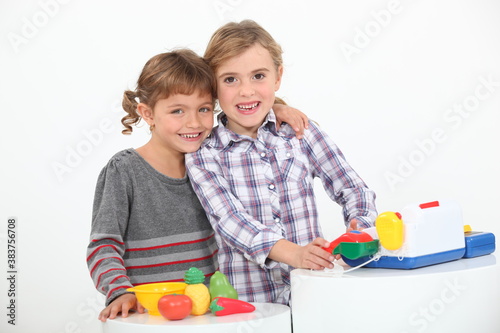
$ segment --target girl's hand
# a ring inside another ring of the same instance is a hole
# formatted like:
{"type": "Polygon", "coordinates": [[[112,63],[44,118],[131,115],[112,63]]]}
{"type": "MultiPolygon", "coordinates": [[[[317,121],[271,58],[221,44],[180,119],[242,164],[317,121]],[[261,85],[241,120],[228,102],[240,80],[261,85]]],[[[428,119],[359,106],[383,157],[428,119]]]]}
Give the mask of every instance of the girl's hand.
{"type": "Polygon", "coordinates": [[[305,246],[301,246],[284,239],[278,240],[272,248],[268,256],[271,259],[280,262],[282,262],[296,268],[301,268],[319,270],[326,268],[333,268],[332,262],[335,258],[321,247],[328,247],[329,243],[323,238],[316,238],[315,240],[305,246]]]}
{"type": "Polygon", "coordinates": [[[297,109],[291,107],[287,105],[281,104],[273,104],[273,110],[276,116],[277,122],[277,127],[278,131],[280,127],[283,122],[288,124],[295,130],[297,138],[300,139],[302,138],[304,133],[304,129],[308,129],[308,119],[306,115],[297,109]]]}
{"type": "Polygon", "coordinates": [[[115,319],[118,314],[121,313],[123,318],[127,317],[130,310],[139,312],[140,313],[144,313],[145,311],[144,307],[137,301],[135,294],[128,293],[122,295],[118,297],[112,302],[103,310],[101,312],[98,317],[100,321],[104,322],[108,319],[115,319]]]}
{"type": "Polygon", "coordinates": [[[323,249],[322,247],[328,247],[329,243],[324,239],[318,237],[312,242],[304,246],[302,246],[298,249],[297,254],[298,266],[293,266],[299,268],[304,268],[316,270],[321,270],[325,268],[333,268],[332,260],[334,260],[334,256],[323,249]]]}
{"type": "Polygon", "coordinates": [[[349,223],[349,224],[346,231],[349,232],[354,230],[358,230],[359,231],[363,230],[363,228],[358,228],[358,220],[356,219],[352,219],[349,223]]]}

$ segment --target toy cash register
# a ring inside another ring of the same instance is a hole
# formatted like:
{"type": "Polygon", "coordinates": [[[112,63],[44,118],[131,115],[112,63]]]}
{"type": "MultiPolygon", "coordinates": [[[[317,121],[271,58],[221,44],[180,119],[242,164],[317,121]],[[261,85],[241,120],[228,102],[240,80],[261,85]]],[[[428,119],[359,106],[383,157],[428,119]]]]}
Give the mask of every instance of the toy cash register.
{"type": "MultiPolygon", "coordinates": [[[[456,202],[451,200],[441,200],[420,204],[415,204],[405,207],[400,213],[388,212],[380,214],[375,223],[375,227],[363,230],[363,233],[369,234],[372,239],[372,243],[365,245],[359,255],[353,256],[356,251],[350,250],[350,256],[346,256],[338,248],[334,254],[340,253],[347,264],[351,266],[357,266],[362,265],[371,259],[375,253],[381,257],[368,263],[364,267],[392,268],[397,269],[411,269],[464,258],[470,258],[491,253],[495,251],[495,239],[493,233],[475,232],[465,229],[465,235],[460,205],[456,202]],[[374,240],[379,240],[375,245],[374,240]],[[375,251],[374,246],[378,247],[375,251]]],[[[360,246],[352,243],[351,247],[360,246]]],[[[363,243],[357,239],[358,244],[363,243]]]]}

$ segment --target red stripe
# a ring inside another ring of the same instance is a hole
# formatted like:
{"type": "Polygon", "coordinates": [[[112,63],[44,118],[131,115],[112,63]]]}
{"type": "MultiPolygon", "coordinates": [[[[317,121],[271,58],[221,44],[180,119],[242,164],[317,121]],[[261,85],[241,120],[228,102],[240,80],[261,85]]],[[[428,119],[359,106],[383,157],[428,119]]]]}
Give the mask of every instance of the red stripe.
{"type": "Polygon", "coordinates": [[[118,259],[122,264],[123,266],[124,264],[123,259],[120,257],[105,257],[107,258],[103,258],[96,262],[90,273],[92,275],[94,271],[99,265],[103,260],[114,259],[118,259]]]}
{"type": "Polygon", "coordinates": [[[128,280],[129,279],[128,276],[124,275],[120,275],[116,277],[111,281],[110,282],[109,284],[111,285],[117,280],[120,278],[124,277],[125,278],[128,280]]]}
{"type": "Polygon", "coordinates": [[[126,267],[127,270],[132,269],[138,269],[145,268],[158,267],[183,263],[187,263],[192,262],[199,261],[211,258],[212,257],[219,251],[215,250],[211,255],[203,257],[191,259],[177,261],[164,263],[148,265],[138,266],[132,266],[126,267]]]}
{"type": "Polygon", "coordinates": [[[107,297],[108,298],[109,298],[109,294],[110,295],[117,290],[122,289],[126,289],[130,287],[127,286],[120,286],[122,287],[118,287],[113,289],[108,292],[107,297]]]}
{"type": "Polygon", "coordinates": [[[157,283],[174,282],[184,282],[184,279],[182,278],[180,279],[176,279],[160,281],[148,282],[134,284],[132,285],[136,286],[152,283],[157,283]]]}
{"type": "Polygon", "coordinates": [[[91,257],[99,250],[105,247],[111,247],[117,252],[118,252],[117,248],[113,245],[107,244],[106,245],[102,245],[96,248],[87,258],[87,263],[91,257]]]}
{"type": "Polygon", "coordinates": [[[119,270],[121,271],[125,271],[126,273],[126,270],[122,268],[112,268],[100,274],[99,275],[96,283],[96,287],[97,289],[100,284],[101,277],[105,274],[110,272],[111,271],[119,270]]]}
{"type": "MultiPolygon", "coordinates": [[[[137,286],[152,283],[156,283],[173,282],[182,282],[186,281],[182,278],[180,279],[176,279],[160,281],[156,281],[148,282],[134,284],[132,285],[137,286]]],[[[215,273],[210,273],[205,275],[206,278],[210,277],[215,273]]]]}
{"type": "Polygon", "coordinates": [[[215,236],[213,234],[205,238],[196,240],[181,242],[168,244],[156,246],[140,248],[130,248],[126,249],[126,252],[139,251],[143,251],[156,249],[168,247],[197,243],[205,241],[215,236]]]}
{"type": "Polygon", "coordinates": [[[420,208],[423,209],[435,207],[438,207],[439,205],[439,201],[434,201],[432,202],[424,203],[419,205],[420,208]]]}
{"type": "Polygon", "coordinates": [[[110,240],[117,243],[121,245],[124,245],[124,243],[112,238],[103,238],[101,239],[93,239],[92,242],[96,242],[106,240],[110,240]]]}

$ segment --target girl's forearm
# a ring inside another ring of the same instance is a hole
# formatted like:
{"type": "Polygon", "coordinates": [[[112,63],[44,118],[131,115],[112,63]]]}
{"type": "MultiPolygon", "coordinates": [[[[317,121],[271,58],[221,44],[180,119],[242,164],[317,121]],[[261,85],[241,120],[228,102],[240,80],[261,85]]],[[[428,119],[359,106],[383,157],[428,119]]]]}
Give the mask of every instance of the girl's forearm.
{"type": "Polygon", "coordinates": [[[297,253],[300,249],[300,246],[285,239],[279,239],[271,249],[270,254],[269,252],[268,258],[278,262],[281,262],[294,267],[298,266],[296,262],[297,253]]]}

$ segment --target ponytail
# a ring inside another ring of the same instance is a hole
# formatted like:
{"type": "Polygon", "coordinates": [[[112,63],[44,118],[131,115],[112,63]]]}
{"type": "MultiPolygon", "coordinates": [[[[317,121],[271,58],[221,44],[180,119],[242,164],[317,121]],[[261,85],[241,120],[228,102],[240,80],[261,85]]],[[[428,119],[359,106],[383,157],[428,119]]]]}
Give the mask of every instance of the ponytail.
{"type": "Polygon", "coordinates": [[[140,115],[137,113],[137,109],[138,103],[136,99],[138,95],[133,91],[128,90],[124,92],[122,103],[122,106],[126,113],[128,114],[122,118],[121,121],[125,129],[122,130],[122,134],[128,135],[132,133],[132,126],[138,123],[141,119],[140,115]]]}

